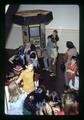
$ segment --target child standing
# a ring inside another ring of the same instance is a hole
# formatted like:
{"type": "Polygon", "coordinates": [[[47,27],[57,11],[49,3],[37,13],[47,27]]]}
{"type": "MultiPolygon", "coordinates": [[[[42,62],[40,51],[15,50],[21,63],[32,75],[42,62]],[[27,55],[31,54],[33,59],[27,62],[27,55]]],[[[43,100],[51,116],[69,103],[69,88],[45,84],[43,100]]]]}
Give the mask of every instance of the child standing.
{"type": "Polygon", "coordinates": [[[43,56],[44,58],[43,59],[46,72],[47,71],[49,71],[49,62],[48,57],[49,59],[48,54],[46,47],[43,52],[43,56]]]}
{"type": "Polygon", "coordinates": [[[53,49],[53,44],[51,38],[52,40],[52,35],[50,35],[46,38],[48,39],[47,46],[48,57],[49,67],[50,72],[51,70],[51,58],[50,56],[51,52],[52,47],[53,49]]]}
{"type": "Polygon", "coordinates": [[[51,60],[51,62],[52,72],[54,72],[49,75],[51,76],[56,76],[56,62],[58,54],[58,49],[56,48],[58,48],[56,44],[57,43],[53,41],[53,48],[51,50],[51,55],[50,53],[51,60]]]}

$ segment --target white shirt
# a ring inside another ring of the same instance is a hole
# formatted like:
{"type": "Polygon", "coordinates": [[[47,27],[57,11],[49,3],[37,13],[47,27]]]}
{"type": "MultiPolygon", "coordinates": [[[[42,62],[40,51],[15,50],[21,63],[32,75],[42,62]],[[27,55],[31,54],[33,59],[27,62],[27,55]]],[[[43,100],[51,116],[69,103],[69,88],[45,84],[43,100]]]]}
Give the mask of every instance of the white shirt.
{"type": "Polygon", "coordinates": [[[16,102],[10,103],[10,109],[8,110],[8,114],[11,115],[23,115],[23,107],[24,101],[27,96],[27,94],[24,94],[24,93],[20,95],[18,100],[16,102]]]}
{"type": "Polygon", "coordinates": [[[70,88],[75,90],[79,90],[79,78],[75,76],[74,85],[73,87],[72,80],[70,80],[69,85],[70,88]]]}

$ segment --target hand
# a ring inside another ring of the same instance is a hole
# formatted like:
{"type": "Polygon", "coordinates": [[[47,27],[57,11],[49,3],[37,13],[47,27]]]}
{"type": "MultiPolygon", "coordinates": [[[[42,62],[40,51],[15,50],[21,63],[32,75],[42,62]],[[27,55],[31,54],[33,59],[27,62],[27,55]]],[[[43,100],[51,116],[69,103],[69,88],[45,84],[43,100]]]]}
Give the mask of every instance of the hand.
{"type": "Polygon", "coordinates": [[[53,61],[52,65],[56,64],[54,63],[53,61]]]}

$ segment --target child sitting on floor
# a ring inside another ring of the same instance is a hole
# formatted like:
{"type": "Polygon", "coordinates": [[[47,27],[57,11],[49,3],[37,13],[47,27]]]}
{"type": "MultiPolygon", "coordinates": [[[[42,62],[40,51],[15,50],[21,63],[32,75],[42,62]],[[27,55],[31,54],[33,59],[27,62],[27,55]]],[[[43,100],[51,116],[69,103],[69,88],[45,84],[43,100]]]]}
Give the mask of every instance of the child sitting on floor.
{"type": "Polygon", "coordinates": [[[65,78],[66,82],[65,80],[67,86],[69,84],[69,80],[74,80],[76,73],[78,69],[78,67],[76,61],[77,61],[77,57],[73,56],[72,55],[71,62],[66,65],[65,78]]]}
{"type": "Polygon", "coordinates": [[[8,113],[6,114],[11,115],[23,115],[23,104],[25,99],[27,95],[28,94],[22,93],[22,92],[18,85],[13,81],[9,84],[8,88],[10,97],[9,95],[9,106],[10,106],[8,110],[8,113]]]}

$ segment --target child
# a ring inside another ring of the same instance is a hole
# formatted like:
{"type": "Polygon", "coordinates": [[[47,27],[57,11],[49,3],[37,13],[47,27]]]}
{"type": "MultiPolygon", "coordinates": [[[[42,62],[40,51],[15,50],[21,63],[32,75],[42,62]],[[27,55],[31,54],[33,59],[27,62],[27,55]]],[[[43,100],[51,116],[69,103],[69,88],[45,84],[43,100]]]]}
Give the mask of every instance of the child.
{"type": "Polygon", "coordinates": [[[8,113],[6,114],[11,115],[23,115],[23,104],[25,99],[27,95],[24,93],[22,93],[22,92],[15,82],[13,81],[12,81],[9,86],[8,88],[9,92],[9,102],[10,108],[9,106],[8,113]]]}
{"type": "Polygon", "coordinates": [[[19,75],[23,69],[24,68],[20,65],[20,61],[15,59],[14,64],[13,71],[15,75],[19,75]]]}
{"type": "Polygon", "coordinates": [[[72,56],[71,61],[71,62],[66,65],[65,78],[66,82],[65,80],[66,84],[67,86],[69,84],[69,80],[74,80],[76,73],[78,69],[78,67],[76,63],[77,58],[74,56],[72,56]]]}
{"type": "Polygon", "coordinates": [[[26,62],[27,64],[30,60],[30,56],[31,48],[30,49],[31,45],[29,41],[28,44],[27,42],[25,46],[24,53],[26,58],[26,62]]]}
{"type": "Polygon", "coordinates": [[[25,65],[25,57],[24,50],[24,46],[20,46],[19,49],[19,53],[20,57],[21,65],[25,65]]]}
{"type": "Polygon", "coordinates": [[[50,72],[51,70],[51,60],[50,53],[51,55],[51,50],[53,47],[52,39],[52,35],[50,35],[46,38],[48,39],[47,46],[48,57],[49,67],[50,72]]]}
{"type": "Polygon", "coordinates": [[[79,114],[77,101],[76,101],[74,96],[70,93],[66,94],[65,98],[64,102],[65,100],[64,107],[64,111],[65,115],[78,115],[79,114]]]}
{"type": "Polygon", "coordinates": [[[48,39],[47,46],[47,50],[50,55],[51,51],[51,50],[53,46],[51,39],[52,39],[52,35],[50,35],[46,38],[48,39]]]}
{"type": "Polygon", "coordinates": [[[37,69],[38,65],[38,63],[37,56],[35,51],[31,51],[30,54],[30,58],[32,62],[34,67],[37,69]]]}
{"type": "Polygon", "coordinates": [[[23,90],[28,93],[31,93],[35,88],[34,89],[34,84],[33,77],[34,73],[32,61],[31,61],[27,64],[29,65],[24,66],[26,67],[26,69],[22,71],[17,81],[16,80],[17,85],[22,79],[23,81],[23,90]]]}
{"type": "Polygon", "coordinates": [[[78,92],[79,88],[79,75],[78,77],[77,73],[74,79],[75,80],[70,80],[69,83],[69,87],[74,90],[77,90],[78,92]]]}
{"type": "Polygon", "coordinates": [[[38,62],[38,65],[41,70],[44,68],[44,64],[43,57],[43,53],[42,49],[38,47],[36,50],[38,62]]]}

